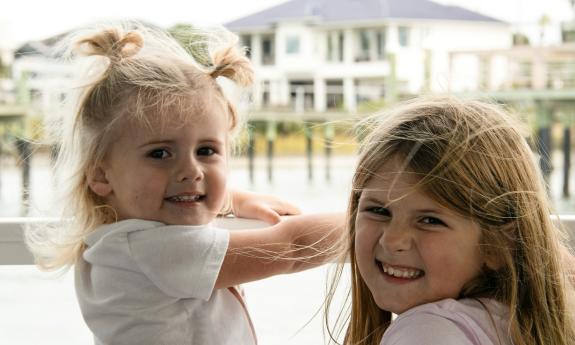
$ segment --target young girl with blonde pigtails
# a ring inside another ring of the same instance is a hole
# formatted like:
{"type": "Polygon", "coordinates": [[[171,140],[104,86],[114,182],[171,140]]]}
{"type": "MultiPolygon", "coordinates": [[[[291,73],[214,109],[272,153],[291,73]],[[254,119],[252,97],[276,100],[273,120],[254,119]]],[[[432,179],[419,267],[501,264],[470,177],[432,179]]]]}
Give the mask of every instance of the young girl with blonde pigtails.
{"type": "Polygon", "coordinates": [[[225,96],[216,79],[224,76],[246,87],[252,81],[250,62],[235,47],[235,37],[228,33],[211,36],[202,44],[210,53],[211,65],[199,65],[185,49],[163,32],[132,23],[76,33],[68,41],[74,56],[89,56],[92,60],[74,114],[65,118],[56,170],[61,185],[68,188],[64,218],[70,221],[60,228],[36,228],[27,230],[27,240],[39,266],[45,269],[56,269],[74,266],[77,296],[83,316],[97,344],[255,344],[256,338],[242,295],[237,285],[278,274],[294,272],[317,266],[330,259],[331,252],[327,250],[341,232],[342,217],[296,216],[280,221],[279,215],[300,213],[294,206],[271,197],[244,192],[229,192],[226,183],[227,162],[233,133],[241,126],[235,108],[225,96]],[[229,231],[216,227],[212,221],[222,211],[229,196],[234,214],[239,217],[258,218],[277,224],[263,229],[229,231]]]}
{"type": "MultiPolygon", "coordinates": [[[[405,345],[409,344],[444,345],[560,345],[575,344],[573,289],[566,272],[569,267],[559,240],[559,229],[553,224],[544,184],[518,122],[495,105],[449,98],[422,98],[408,102],[389,112],[372,118],[372,130],[365,140],[354,177],[348,212],[346,252],[351,268],[351,307],[344,339],[344,345],[405,345]],[[392,312],[398,317],[392,321],[392,312]]],[[[342,261],[331,289],[336,288],[344,266],[342,261]]]]}

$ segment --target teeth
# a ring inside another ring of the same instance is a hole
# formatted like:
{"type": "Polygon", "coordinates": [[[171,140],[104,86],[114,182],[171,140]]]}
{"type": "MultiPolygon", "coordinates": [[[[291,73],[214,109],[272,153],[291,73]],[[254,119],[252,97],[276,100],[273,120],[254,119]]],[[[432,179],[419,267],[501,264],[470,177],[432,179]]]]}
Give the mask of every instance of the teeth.
{"type": "Polygon", "coordinates": [[[383,271],[389,275],[400,278],[404,278],[411,279],[416,278],[422,275],[423,272],[421,270],[411,269],[403,269],[395,268],[387,266],[383,266],[383,271]]]}
{"type": "Polygon", "coordinates": [[[173,201],[181,202],[192,201],[197,201],[202,197],[199,195],[185,195],[181,196],[177,196],[171,197],[169,199],[173,201]]]}

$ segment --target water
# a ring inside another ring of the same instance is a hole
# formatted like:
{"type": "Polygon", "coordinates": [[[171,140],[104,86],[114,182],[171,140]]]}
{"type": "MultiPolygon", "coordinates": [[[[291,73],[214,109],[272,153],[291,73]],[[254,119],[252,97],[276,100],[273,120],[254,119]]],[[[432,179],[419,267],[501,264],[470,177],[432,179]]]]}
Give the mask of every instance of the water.
{"type": "MultiPolygon", "coordinates": [[[[313,181],[307,179],[307,162],[303,156],[277,158],[274,162],[273,182],[268,181],[266,160],[260,157],[255,160],[255,173],[253,185],[249,180],[247,159],[243,158],[234,159],[230,162],[229,185],[234,188],[276,195],[296,204],[303,210],[309,212],[345,211],[353,171],[356,161],[356,156],[334,156],[331,161],[331,181],[325,180],[326,168],[325,156],[318,156],[314,158],[313,169],[313,181]]],[[[34,216],[59,215],[53,204],[53,194],[51,188],[51,177],[48,158],[44,155],[36,155],[32,161],[30,184],[30,209],[26,212],[20,203],[21,195],[21,171],[14,163],[13,159],[4,157],[0,162],[0,217],[11,217],[25,215],[34,216]]],[[[563,198],[561,193],[563,180],[562,171],[562,152],[554,152],[553,159],[555,169],[550,177],[551,195],[557,214],[575,214],[575,169],[571,169],[571,198],[563,198]]]]}
{"type": "MultiPolygon", "coordinates": [[[[0,266],[0,345],[71,345],[91,343],[91,336],[82,319],[75,298],[73,287],[73,278],[71,274],[58,278],[38,272],[34,266],[0,266]]],[[[322,311],[328,270],[331,264],[308,271],[290,275],[278,276],[245,285],[248,305],[256,328],[260,344],[289,345],[323,344],[327,342],[323,334],[322,311]]],[[[345,210],[355,157],[333,157],[332,166],[332,177],[330,181],[325,180],[325,159],[319,156],[314,163],[314,178],[311,182],[307,180],[306,162],[303,157],[286,157],[276,160],[273,183],[268,182],[265,159],[256,159],[255,184],[250,184],[246,159],[238,159],[231,162],[230,185],[236,188],[277,195],[298,205],[304,212],[329,212],[345,210]]],[[[36,157],[33,161],[31,180],[31,202],[30,215],[56,214],[51,207],[52,199],[48,161],[45,157],[36,157]]],[[[19,201],[21,183],[19,169],[9,160],[3,160],[0,169],[0,216],[18,216],[22,210],[19,201]]],[[[565,199],[560,198],[561,178],[560,165],[556,164],[557,169],[551,177],[552,195],[559,213],[575,213],[575,198],[565,199]]],[[[337,303],[334,311],[337,312],[342,303],[337,303]]],[[[556,160],[560,161],[560,156],[555,155],[556,160]]]]}
{"type": "MultiPolygon", "coordinates": [[[[91,335],[84,323],[77,305],[73,288],[73,277],[71,273],[59,278],[40,272],[33,266],[0,266],[0,344],[13,345],[71,345],[91,343],[91,335]]],[[[260,344],[288,345],[303,344],[321,344],[325,342],[323,334],[322,306],[329,265],[296,274],[279,276],[244,285],[248,304],[260,344]]],[[[351,157],[334,157],[332,164],[332,181],[325,181],[325,162],[322,157],[315,162],[314,181],[307,181],[306,161],[303,157],[281,158],[275,162],[274,183],[268,183],[265,160],[256,160],[255,183],[250,184],[246,160],[231,161],[229,184],[235,188],[251,190],[280,196],[296,204],[305,212],[325,212],[344,211],[355,158],[351,157]]],[[[30,190],[31,207],[29,215],[58,214],[51,208],[52,200],[48,159],[44,157],[36,157],[33,161],[30,190]]],[[[4,161],[1,167],[1,187],[0,216],[19,216],[23,209],[19,204],[21,182],[19,169],[8,161],[4,161]]]]}

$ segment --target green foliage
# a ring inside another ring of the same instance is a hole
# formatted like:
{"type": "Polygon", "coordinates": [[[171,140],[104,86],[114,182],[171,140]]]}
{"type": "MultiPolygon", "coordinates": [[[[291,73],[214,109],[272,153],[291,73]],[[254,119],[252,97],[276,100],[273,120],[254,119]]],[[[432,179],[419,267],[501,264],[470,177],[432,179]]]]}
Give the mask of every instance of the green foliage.
{"type": "Polygon", "coordinates": [[[178,41],[197,62],[205,66],[211,66],[212,64],[209,56],[206,33],[204,33],[197,29],[191,24],[177,24],[168,29],[168,33],[178,41]]]}
{"type": "Polygon", "coordinates": [[[9,76],[9,69],[7,65],[7,64],[4,63],[1,56],[0,57],[0,78],[8,78],[9,76]]]}
{"type": "Polygon", "coordinates": [[[382,99],[364,101],[358,104],[358,110],[357,110],[359,114],[372,114],[380,111],[384,109],[388,104],[388,102],[386,102],[385,98],[380,98],[382,99]]]}
{"type": "Polygon", "coordinates": [[[514,33],[513,36],[513,45],[516,46],[526,45],[530,45],[530,43],[529,39],[525,34],[519,33],[514,33]]]}

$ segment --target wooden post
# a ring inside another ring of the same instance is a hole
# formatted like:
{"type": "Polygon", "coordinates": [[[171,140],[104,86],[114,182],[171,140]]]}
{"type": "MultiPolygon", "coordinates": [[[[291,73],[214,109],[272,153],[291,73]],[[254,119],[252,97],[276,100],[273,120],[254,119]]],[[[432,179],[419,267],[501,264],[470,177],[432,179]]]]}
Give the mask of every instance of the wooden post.
{"type": "Polygon", "coordinates": [[[390,72],[386,80],[385,87],[385,98],[386,104],[391,104],[395,103],[398,99],[397,74],[397,66],[396,55],[392,53],[387,54],[387,58],[390,68],[390,72]]]}
{"type": "Polygon", "coordinates": [[[2,192],[2,166],[3,148],[3,139],[4,138],[0,137],[0,198],[1,200],[2,192]]]}
{"type": "Polygon", "coordinates": [[[333,140],[335,133],[333,123],[327,121],[324,126],[324,132],[325,138],[324,142],[325,148],[325,155],[326,163],[325,170],[326,168],[325,176],[327,181],[331,181],[331,159],[333,140]]]}
{"type": "Polygon", "coordinates": [[[551,127],[552,115],[548,104],[541,101],[536,101],[536,115],[537,119],[536,123],[537,127],[537,150],[540,156],[540,160],[539,161],[541,170],[547,184],[549,186],[549,178],[553,169],[551,159],[552,144],[551,139],[551,127]]]}
{"type": "Polygon", "coordinates": [[[266,123],[266,131],[267,149],[268,167],[267,165],[268,175],[268,181],[271,183],[273,180],[273,162],[274,146],[274,142],[277,136],[277,132],[276,121],[271,120],[266,123]]]}
{"type": "Polygon", "coordinates": [[[311,181],[313,180],[313,167],[312,163],[313,155],[313,133],[312,124],[307,122],[304,124],[304,128],[306,140],[306,148],[307,164],[308,176],[308,180],[311,181]]]}
{"type": "Polygon", "coordinates": [[[254,185],[254,170],[255,148],[255,134],[253,128],[252,129],[253,124],[249,123],[248,124],[247,129],[248,141],[247,150],[248,164],[249,176],[250,184],[254,185]]]}
{"type": "Polygon", "coordinates": [[[571,127],[573,123],[573,113],[571,109],[567,109],[562,115],[563,131],[563,180],[562,197],[567,198],[570,196],[569,187],[570,167],[571,163],[570,157],[571,155],[571,127]]]}
{"type": "Polygon", "coordinates": [[[32,154],[30,142],[20,138],[17,138],[15,142],[17,149],[22,170],[22,195],[21,193],[22,210],[21,215],[23,216],[27,214],[28,208],[29,195],[30,179],[30,170],[31,154],[32,154]]]}

